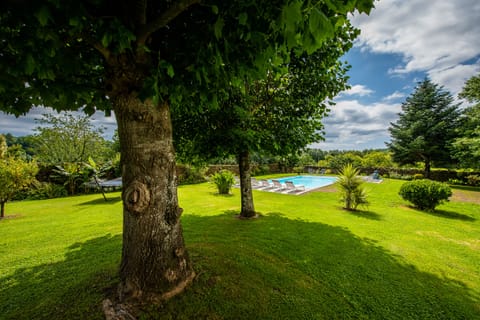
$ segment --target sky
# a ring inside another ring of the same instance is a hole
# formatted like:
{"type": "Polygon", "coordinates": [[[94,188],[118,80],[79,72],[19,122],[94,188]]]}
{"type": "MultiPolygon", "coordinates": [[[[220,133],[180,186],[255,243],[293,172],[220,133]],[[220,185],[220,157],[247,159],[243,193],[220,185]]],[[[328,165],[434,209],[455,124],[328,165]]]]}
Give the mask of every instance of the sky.
{"type": "MultiPolygon", "coordinates": [[[[354,46],[344,58],[351,66],[349,77],[350,90],[343,92],[335,99],[336,104],[323,122],[325,127],[325,141],[313,144],[309,147],[325,150],[357,150],[385,148],[390,138],[388,130],[390,123],[397,120],[402,104],[408,96],[412,94],[418,82],[428,77],[434,82],[442,86],[456,98],[466,80],[480,72],[480,0],[458,0],[454,1],[438,0],[382,0],[374,3],[376,7],[368,16],[356,14],[350,17],[353,25],[360,29],[361,33],[354,46]]],[[[25,116],[17,118],[0,112],[0,133],[10,133],[16,136],[32,134],[34,128],[38,126],[34,121],[49,110],[42,108],[34,108],[25,116]]],[[[111,137],[116,127],[115,117],[105,117],[100,111],[92,116],[93,122],[106,128],[105,134],[107,138],[111,137]]]]}

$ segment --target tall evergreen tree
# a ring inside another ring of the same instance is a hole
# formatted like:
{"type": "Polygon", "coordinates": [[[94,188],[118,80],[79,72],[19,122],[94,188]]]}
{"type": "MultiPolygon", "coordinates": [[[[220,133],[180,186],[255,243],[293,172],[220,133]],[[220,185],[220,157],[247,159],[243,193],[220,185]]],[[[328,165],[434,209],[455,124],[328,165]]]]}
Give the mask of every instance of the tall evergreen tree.
{"type": "Polygon", "coordinates": [[[417,162],[424,163],[425,177],[429,177],[432,164],[441,165],[451,163],[451,144],[457,136],[457,129],[459,122],[460,113],[458,108],[458,104],[454,104],[452,95],[437,84],[433,83],[430,79],[427,78],[418,84],[414,91],[406,100],[402,105],[402,112],[399,113],[399,118],[397,122],[391,124],[389,129],[391,136],[391,142],[387,144],[392,153],[393,160],[401,165],[406,164],[413,164],[417,162]]]}
{"type": "Polygon", "coordinates": [[[453,145],[454,147],[454,157],[459,160],[463,167],[476,168],[480,168],[480,74],[469,79],[468,79],[459,95],[460,98],[464,98],[469,102],[475,104],[465,108],[462,112],[462,116],[463,120],[462,125],[459,129],[460,137],[456,139],[453,145]]]}

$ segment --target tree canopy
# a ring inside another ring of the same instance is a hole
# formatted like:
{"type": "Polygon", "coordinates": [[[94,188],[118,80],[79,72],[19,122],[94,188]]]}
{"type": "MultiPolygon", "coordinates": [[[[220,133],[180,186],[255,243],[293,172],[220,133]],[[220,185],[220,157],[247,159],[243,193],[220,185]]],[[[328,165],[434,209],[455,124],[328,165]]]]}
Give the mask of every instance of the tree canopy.
{"type": "Polygon", "coordinates": [[[5,214],[5,204],[12,199],[15,194],[21,191],[31,184],[35,180],[35,176],[38,170],[37,164],[33,161],[27,161],[21,158],[17,158],[8,154],[7,151],[6,140],[4,136],[0,134],[0,218],[3,218],[5,214]]]}
{"type": "Polygon", "coordinates": [[[66,163],[86,163],[91,156],[98,161],[105,160],[108,156],[108,150],[106,141],[102,136],[103,128],[94,127],[88,116],[75,116],[69,113],[58,116],[50,114],[44,114],[42,118],[38,120],[40,125],[34,130],[38,133],[35,136],[35,154],[38,160],[44,163],[56,165],[62,165],[66,163]]]}
{"type": "Polygon", "coordinates": [[[429,178],[430,168],[433,163],[439,165],[452,163],[451,152],[451,144],[456,137],[460,113],[458,108],[458,104],[454,104],[452,95],[437,84],[433,83],[430,79],[427,78],[419,83],[412,94],[406,100],[402,105],[402,111],[399,115],[399,119],[395,123],[391,123],[389,130],[391,135],[391,142],[387,144],[392,153],[392,157],[394,161],[400,164],[413,164],[417,162],[423,163],[425,168],[425,176],[429,178]]]}

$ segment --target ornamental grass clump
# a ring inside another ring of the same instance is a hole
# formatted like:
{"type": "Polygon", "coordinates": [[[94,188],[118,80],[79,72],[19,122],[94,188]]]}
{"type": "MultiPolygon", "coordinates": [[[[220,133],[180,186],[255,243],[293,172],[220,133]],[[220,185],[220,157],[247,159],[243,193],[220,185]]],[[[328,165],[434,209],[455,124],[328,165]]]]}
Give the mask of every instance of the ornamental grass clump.
{"type": "Polygon", "coordinates": [[[359,205],[366,205],[368,204],[366,191],[363,185],[363,181],[359,175],[359,171],[354,168],[352,164],[348,164],[342,168],[341,172],[336,184],[341,194],[341,200],[344,204],[344,208],[348,210],[356,210],[359,205]]]}
{"type": "Polygon", "coordinates": [[[416,207],[421,210],[429,211],[433,211],[435,207],[447,200],[452,194],[451,188],[447,184],[435,181],[424,179],[421,180],[415,180],[404,183],[400,188],[399,195],[405,200],[409,201],[416,207]]]}
{"type": "Polygon", "coordinates": [[[229,194],[231,189],[235,182],[234,175],[231,171],[225,170],[221,170],[213,175],[211,178],[211,182],[216,185],[219,194],[229,194]]]}

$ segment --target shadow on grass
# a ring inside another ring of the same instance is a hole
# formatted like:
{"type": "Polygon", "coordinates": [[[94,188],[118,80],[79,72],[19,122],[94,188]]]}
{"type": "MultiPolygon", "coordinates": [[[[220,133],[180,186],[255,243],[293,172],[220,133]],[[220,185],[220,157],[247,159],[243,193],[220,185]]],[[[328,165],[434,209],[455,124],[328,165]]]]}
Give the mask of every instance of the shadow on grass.
{"type": "Polygon", "coordinates": [[[436,209],[433,211],[422,210],[416,207],[412,206],[407,206],[412,209],[416,211],[420,214],[427,214],[443,218],[458,220],[473,222],[477,221],[476,220],[476,219],[468,215],[462,214],[452,211],[444,210],[440,210],[436,209]]]}
{"type": "Polygon", "coordinates": [[[101,302],[107,291],[116,283],[121,250],[121,235],[107,235],[80,243],[76,243],[66,249],[65,260],[36,266],[29,268],[17,269],[11,276],[0,276],[0,319],[103,319],[103,314],[101,307],[101,302]]]}
{"type": "Polygon", "coordinates": [[[444,210],[436,210],[431,212],[425,211],[425,213],[435,216],[451,219],[466,221],[474,222],[476,219],[468,215],[462,214],[456,212],[444,210]]]}
{"type": "Polygon", "coordinates": [[[347,229],[323,224],[289,219],[280,213],[267,213],[255,220],[243,221],[233,218],[239,212],[227,211],[223,215],[206,217],[185,214],[183,221],[186,242],[198,276],[196,282],[186,292],[167,303],[146,313],[146,319],[194,318],[203,319],[415,319],[480,319],[479,297],[462,283],[421,271],[378,245],[372,240],[359,238],[347,229]]]}
{"type": "MultiPolygon", "coordinates": [[[[238,212],[229,211],[219,216],[201,216],[185,214],[182,218],[186,245],[198,276],[192,285],[182,294],[159,306],[150,308],[144,315],[144,319],[379,319],[480,319],[479,298],[460,282],[439,277],[419,270],[368,239],[359,238],[345,228],[285,218],[281,213],[267,213],[257,219],[245,221],[233,218],[238,212]]],[[[64,261],[15,270],[14,274],[0,278],[0,314],[2,319],[103,319],[100,304],[107,290],[115,284],[121,249],[121,236],[106,235],[70,246],[66,251],[64,261]]]]}
{"type": "Polygon", "coordinates": [[[382,220],[382,216],[372,211],[354,210],[356,211],[350,210],[345,210],[347,213],[361,218],[365,218],[367,219],[379,221],[382,220]]]}
{"type": "Polygon", "coordinates": [[[107,196],[107,201],[103,198],[101,194],[99,194],[99,198],[97,199],[92,200],[77,204],[82,206],[97,205],[103,205],[107,204],[112,205],[122,201],[122,200],[121,196],[116,196],[108,197],[108,193],[106,196],[107,196]]]}
{"type": "Polygon", "coordinates": [[[451,185],[451,188],[454,189],[462,190],[466,191],[470,191],[479,192],[480,194],[480,187],[471,186],[457,185],[451,185]]]}

